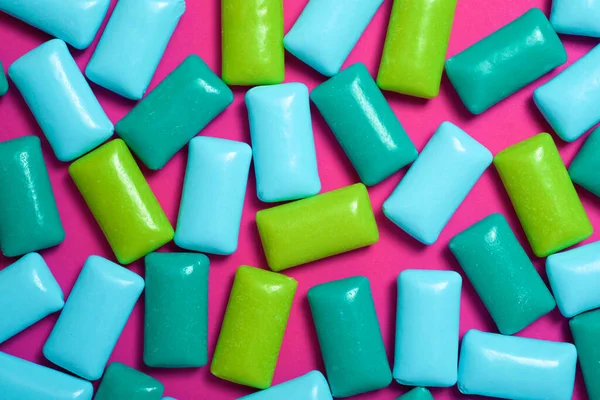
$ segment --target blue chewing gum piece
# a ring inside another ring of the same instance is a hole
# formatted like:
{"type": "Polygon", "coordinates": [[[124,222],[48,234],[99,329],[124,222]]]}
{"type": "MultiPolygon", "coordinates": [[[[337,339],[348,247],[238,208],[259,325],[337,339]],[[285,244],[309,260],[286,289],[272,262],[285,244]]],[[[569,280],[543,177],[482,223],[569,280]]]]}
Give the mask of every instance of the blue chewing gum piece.
{"type": "Polygon", "coordinates": [[[600,0],[553,0],[550,21],[557,33],[595,37],[600,37],[600,0]]]}
{"type": "Polygon", "coordinates": [[[600,45],[596,47],[564,70],[550,81],[536,89],[533,96],[535,103],[540,111],[559,137],[568,142],[574,141],[600,121],[600,109],[598,105],[600,101],[600,45]]]}
{"type": "Polygon", "coordinates": [[[449,122],[444,122],[440,126],[390,197],[384,202],[383,211],[387,218],[416,239],[425,244],[434,244],[444,227],[483,173],[492,162],[493,157],[489,150],[475,140],[461,129],[449,122]]]}
{"type": "Polygon", "coordinates": [[[251,148],[246,143],[210,137],[198,137],[191,140],[189,146],[189,153],[180,208],[174,240],[177,245],[184,249],[206,253],[224,255],[232,254],[237,249],[239,232],[252,152],[251,148]]]}
{"type": "Polygon", "coordinates": [[[5,0],[0,0],[0,10],[30,25],[62,40],[79,50],[87,48],[92,42],[106,14],[111,0],[90,0],[86,1],[76,0],[29,0],[25,1],[5,0]]]}
{"type": "Polygon", "coordinates": [[[53,39],[27,53],[12,64],[7,72],[21,93],[49,142],[57,158],[61,161],[70,161],[83,155],[107,140],[113,133],[114,128],[68,50],[63,40],[53,39]]]}
{"type": "Polygon", "coordinates": [[[318,172],[311,117],[308,90],[303,83],[289,83],[279,85],[255,87],[247,92],[245,99],[248,110],[258,197],[263,202],[276,202],[300,199],[317,194],[322,189],[318,172]]]}
{"type": "Polygon", "coordinates": [[[321,372],[315,370],[296,378],[274,386],[268,389],[264,390],[239,398],[238,400],[304,400],[332,400],[333,398],[328,384],[325,378],[321,372]]]}
{"type": "Polygon", "coordinates": [[[454,271],[406,270],[398,276],[398,289],[395,355],[393,377],[399,384],[411,386],[448,387],[455,385],[457,380],[460,309],[462,277],[454,271]]]}
{"type": "Polygon", "coordinates": [[[378,9],[384,0],[347,0],[343,1],[321,0],[310,0],[289,32],[285,35],[283,43],[285,48],[296,57],[322,74],[328,76],[332,76],[339,72],[346,59],[356,44],[378,9]]]}
{"type": "Polygon", "coordinates": [[[144,287],[144,280],[138,275],[108,260],[98,256],[89,256],[71,292],[56,324],[43,348],[43,353],[48,360],[65,369],[88,380],[99,379],[134,306],[144,287]]]}
{"type": "Polygon", "coordinates": [[[2,400],[92,400],[93,388],[91,383],[61,372],[0,352],[0,393],[2,400]]]}
{"type": "Polygon", "coordinates": [[[0,271],[0,308],[2,312],[2,318],[0,318],[0,343],[1,343],[52,313],[61,310],[64,305],[63,292],[42,257],[36,253],[29,253],[14,263],[0,271]]]}
{"type": "Polygon", "coordinates": [[[152,78],[178,22],[185,10],[185,0],[119,0],[102,35],[98,45],[86,69],[86,76],[95,83],[124,97],[135,100],[141,99],[150,83],[152,78]]]}
{"type": "Polygon", "coordinates": [[[573,391],[577,358],[577,353],[574,345],[570,343],[555,342],[469,330],[464,336],[461,350],[458,377],[458,389],[464,394],[486,396],[505,399],[524,400],[570,400],[573,391]]]}
{"type": "Polygon", "coordinates": [[[600,284],[600,241],[549,256],[546,261],[546,270],[553,293],[560,311],[566,318],[570,318],[580,313],[600,307],[600,292],[598,288],[600,284]]]}

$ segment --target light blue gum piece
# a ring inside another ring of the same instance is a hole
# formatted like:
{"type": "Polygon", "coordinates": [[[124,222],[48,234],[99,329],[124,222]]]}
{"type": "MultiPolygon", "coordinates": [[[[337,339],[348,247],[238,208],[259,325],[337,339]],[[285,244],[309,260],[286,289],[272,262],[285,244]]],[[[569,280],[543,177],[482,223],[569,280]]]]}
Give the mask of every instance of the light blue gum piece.
{"type": "Polygon", "coordinates": [[[239,398],[238,400],[319,400],[332,400],[333,398],[328,384],[325,378],[321,372],[315,370],[299,377],[258,392],[239,398]]]}
{"type": "Polygon", "coordinates": [[[179,20],[185,11],[185,0],[119,0],[102,35],[98,45],[86,69],[86,76],[95,83],[124,97],[135,100],[141,99],[147,89],[179,20]]]}
{"type": "Polygon", "coordinates": [[[99,379],[136,302],[144,287],[144,280],[138,275],[125,268],[99,256],[89,256],[68,298],[64,308],[56,324],[43,348],[43,353],[48,360],[69,371],[88,380],[99,379]]]}
{"type": "Polygon", "coordinates": [[[600,79],[600,46],[597,46],[547,83],[536,89],[533,96],[535,103],[540,111],[559,137],[568,142],[574,141],[600,121],[600,79]]]}
{"type": "Polygon", "coordinates": [[[75,48],[81,50],[87,48],[92,42],[101,25],[110,4],[110,0],[94,0],[90,1],[74,0],[0,0],[0,10],[28,24],[68,43],[75,48]]]}
{"type": "Polygon", "coordinates": [[[176,245],[184,249],[206,253],[224,255],[232,254],[237,249],[239,232],[252,152],[251,148],[246,143],[211,137],[196,137],[190,141],[188,159],[180,208],[174,240],[176,245]]]}
{"type": "Polygon", "coordinates": [[[493,158],[489,150],[475,140],[461,129],[449,122],[443,122],[392,194],[383,204],[383,211],[387,218],[416,239],[425,244],[434,244],[444,227],[483,173],[491,163],[493,158]]]}
{"type": "Polygon", "coordinates": [[[411,386],[450,387],[457,383],[460,307],[462,280],[460,275],[453,271],[413,270],[404,270],[398,277],[398,286],[395,356],[393,377],[399,384],[411,386]]]}
{"type": "Polygon", "coordinates": [[[0,271],[0,309],[2,313],[0,320],[0,344],[50,314],[62,309],[64,305],[63,292],[42,257],[36,253],[29,253],[4,269],[0,271]]]}
{"type": "Polygon", "coordinates": [[[577,353],[574,345],[570,343],[555,342],[469,330],[464,336],[460,356],[458,379],[458,388],[463,394],[488,396],[497,398],[519,400],[570,400],[573,391],[577,358],[577,353]]]}
{"type": "Polygon", "coordinates": [[[70,161],[79,157],[93,149],[112,136],[114,128],[68,50],[63,40],[53,39],[32,50],[14,62],[8,70],[8,74],[21,93],[49,142],[57,158],[61,161],[70,161]]]}
{"type": "Polygon", "coordinates": [[[93,388],[91,383],[61,372],[0,352],[0,393],[2,400],[92,400],[93,388]]]}
{"type": "Polygon", "coordinates": [[[332,76],[339,72],[346,59],[356,44],[378,9],[384,0],[310,0],[291,29],[284,37],[284,46],[290,53],[322,74],[328,76],[332,76]]]}
{"type": "Polygon", "coordinates": [[[303,83],[290,83],[277,85],[256,87],[248,91],[245,98],[248,110],[257,186],[257,195],[260,200],[266,202],[276,202],[300,199],[317,194],[322,189],[318,172],[311,117],[308,90],[303,83]]]}
{"type": "Polygon", "coordinates": [[[600,263],[600,240],[571,250],[550,255],[546,261],[546,270],[553,293],[560,311],[566,318],[570,318],[580,313],[600,307],[600,263]]]}
{"type": "Polygon", "coordinates": [[[595,37],[600,37],[600,0],[553,0],[550,21],[556,32],[564,34],[595,37]]]}

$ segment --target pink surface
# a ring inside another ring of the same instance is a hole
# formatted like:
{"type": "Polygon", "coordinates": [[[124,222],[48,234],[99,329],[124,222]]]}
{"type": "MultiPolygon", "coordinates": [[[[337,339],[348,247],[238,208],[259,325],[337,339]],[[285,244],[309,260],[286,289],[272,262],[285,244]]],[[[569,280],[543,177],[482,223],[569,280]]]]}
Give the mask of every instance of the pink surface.
{"type": "MultiPolygon", "coordinates": [[[[492,166],[483,176],[451,220],[435,245],[425,247],[406,235],[383,216],[381,206],[406,171],[399,173],[369,189],[381,234],[380,242],[371,247],[285,271],[300,282],[282,347],[274,383],[288,380],[314,369],[324,370],[306,296],[307,289],[317,284],[358,274],[370,277],[377,310],[390,362],[393,358],[396,295],[395,280],[399,272],[408,268],[461,270],[446,247],[452,236],[490,213],[501,212],[507,217],[529,254],[533,256],[496,172],[492,166]]],[[[429,102],[386,92],[388,100],[417,147],[421,150],[441,121],[448,120],[458,125],[486,146],[495,154],[507,146],[543,131],[551,131],[532,101],[533,89],[554,76],[561,67],[476,118],[467,112],[445,77],[440,96],[429,102]]],[[[58,162],[44,138],[42,144],[67,237],[60,246],[41,252],[67,295],[70,291],[86,258],[93,253],[115,260],[111,250],[67,172],[68,164],[58,162]]],[[[180,399],[232,399],[251,393],[251,389],[223,381],[212,376],[208,367],[182,370],[149,369],[143,366],[143,301],[139,301],[111,358],[140,369],[162,381],[166,388],[165,394],[180,399]]],[[[211,256],[209,335],[209,353],[213,353],[236,267],[243,264],[267,268],[254,220],[256,211],[266,206],[256,198],[254,174],[250,175],[238,251],[230,257],[211,256]]],[[[151,89],[190,53],[199,54],[215,71],[220,72],[220,0],[188,0],[188,7],[152,82],[151,89]]],[[[515,18],[531,7],[539,7],[548,15],[551,0],[505,0],[499,1],[459,0],[448,55],[453,55],[515,18]]],[[[314,131],[323,192],[358,182],[358,177],[318,112],[313,108],[314,131]]],[[[144,173],[172,223],[176,222],[187,154],[184,149],[160,171],[144,173]]],[[[0,59],[6,68],[21,55],[47,40],[49,36],[0,13],[0,59]]],[[[11,86],[8,94],[0,99],[0,141],[33,133],[44,137],[15,86],[11,86]]],[[[364,62],[374,76],[377,71],[392,1],[386,0],[346,63],[364,62]]],[[[245,88],[235,88],[235,103],[205,129],[201,134],[250,142],[244,98],[245,88]]],[[[40,350],[56,319],[54,314],[0,346],[2,351],[48,365],[40,350]]],[[[471,285],[465,279],[461,313],[460,335],[472,328],[496,332],[495,327],[471,285]]],[[[556,310],[519,334],[542,339],[572,341],[567,321],[556,310]]],[[[302,81],[311,89],[325,79],[287,53],[286,82],[302,81]]],[[[134,103],[92,84],[107,113],[115,123],[129,111],[134,103]]],[[[570,64],[594,46],[597,40],[563,36],[570,64]]],[[[407,390],[394,382],[386,389],[355,397],[362,400],[394,399],[407,390]]],[[[578,188],[587,212],[595,226],[600,226],[600,200],[578,188]]],[[[288,31],[308,0],[285,0],[285,27],[288,31]]],[[[584,141],[566,144],[555,137],[564,160],[568,164],[584,141]]],[[[432,390],[436,399],[456,399],[462,397],[456,388],[432,390]]],[[[84,52],[72,51],[83,70],[96,44],[84,52]]],[[[578,371],[574,400],[586,398],[581,375],[578,371]]],[[[143,274],[142,261],[130,266],[133,271],[143,274]]],[[[4,267],[16,260],[0,257],[0,266],[4,267]]],[[[542,259],[534,261],[545,278],[542,259]]],[[[164,250],[179,251],[172,242],[164,250]]],[[[598,240],[600,236],[595,234],[588,241],[598,240]]]]}

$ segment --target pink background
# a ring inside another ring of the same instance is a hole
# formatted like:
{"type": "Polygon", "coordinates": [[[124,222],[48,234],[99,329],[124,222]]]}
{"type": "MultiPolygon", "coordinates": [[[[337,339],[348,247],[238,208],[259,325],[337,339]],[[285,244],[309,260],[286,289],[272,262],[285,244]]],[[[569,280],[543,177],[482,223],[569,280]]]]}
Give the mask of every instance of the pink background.
{"type": "MultiPolygon", "coordinates": [[[[393,361],[396,291],[395,280],[399,272],[408,268],[461,270],[446,247],[450,237],[492,212],[501,212],[507,217],[529,254],[533,256],[494,167],[488,169],[446,227],[436,244],[425,247],[406,235],[383,216],[380,206],[402,177],[404,171],[369,189],[381,234],[379,243],[367,248],[288,270],[287,274],[298,280],[299,284],[273,383],[286,381],[314,369],[324,370],[306,296],[307,289],[317,284],[359,274],[369,276],[389,360],[393,361]]],[[[532,90],[558,73],[562,66],[476,118],[468,113],[445,76],[439,97],[429,101],[388,93],[386,97],[417,147],[421,150],[441,122],[448,120],[460,126],[496,154],[507,146],[543,131],[552,132],[532,102],[532,90]]],[[[67,237],[60,246],[41,252],[67,295],[70,291],[86,258],[94,253],[115,260],[111,250],[67,172],[68,163],[58,162],[46,141],[42,138],[42,145],[67,237]]],[[[173,370],[144,368],[142,361],[143,341],[143,301],[139,301],[110,359],[138,368],[165,383],[165,394],[180,399],[232,399],[251,393],[251,389],[215,378],[210,374],[208,366],[196,369],[173,370]]],[[[254,220],[256,211],[265,207],[255,196],[255,175],[251,172],[246,199],[238,251],[230,257],[211,256],[209,334],[209,354],[213,353],[236,267],[243,264],[267,268],[254,220]]],[[[187,10],[167,49],[151,84],[152,89],[190,53],[199,54],[218,74],[220,70],[220,0],[188,0],[187,10]]],[[[453,55],[515,18],[531,7],[540,7],[548,16],[551,0],[459,0],[448,55],[453,55]]],[[[358,177],[318,112],[313,107],[313,124],[323,192],[358,182],[358,177]]],[[[172,223],[176,223],[187,153],[183,149],[159,172],[143,171],[172,223]]],[[[5,15],[0,13],[0,59],[6,68],[21,55],[47,40],[49,36],[5,15]]],[[[12,85],[8,94],[0,99],[0,139],[5,140],[29,134],[43,135],[19,93],[12,85]]],[[[377,71],[392,2],[385,1],[345,64],[363,61],[374,76],[377,71]]],[[[201,134],[250,142],[247,113],[242,99],[247,88],[234,88],[235,102],[204,130],[201,134]]],[[[58,315],[53,315],[1,345],[0,350],[47,365],[40,351],[58,315]]],[[[465,280],[462,301],[460,333],[472,328],[496,332],[495,326],[469,282],[465,280]]],[[[567,320],[554,310],[518,335],[543,339],[571,341],[567,320]]],[[[129,111],[134,103],[97,86],[91,85],[111,120],[115,123],[129,111]]],[[[311,89],[324,80],[322,76],[286,53],[286,82],[304,82],[311,89]]],[[[570,64],[594,46],[597,40],[563,36],[570,64]]],[[[589,217],[596,226],[600,223],[600,202],[596,197],[578,188],[589,217]]],[[[388,388],[354,398],[375,400],[394,399],[407,389],[393,382],[388,388]]],[[[286,33],[308,0],[284,0],[286,33]]],[[[584,140],[568,145],[555,137],[565,162],[570,162],[584,140]]],[[[432,390],[436,399],[454,399],[462,397],[456,388],[432,390]]],[[[83,70],[95,47],[95,42],[87,51],[72,51],[83,70]]],[[[585,399],[585,391],[579,371],[574,398],[585,399]]],[[[129,268],[143,275],[143,262],[136,262],[129,268]]],[[[0,266],[4,267],[16,260],[0,257],[0,266]]],[[[536,258],[535,263],[544,278],[543,261],[536,258]]],[[[163,250],[178,251],[172,242],[163,250]]],[[[587,242],[600,239],[595,233],[587,242]]]]}

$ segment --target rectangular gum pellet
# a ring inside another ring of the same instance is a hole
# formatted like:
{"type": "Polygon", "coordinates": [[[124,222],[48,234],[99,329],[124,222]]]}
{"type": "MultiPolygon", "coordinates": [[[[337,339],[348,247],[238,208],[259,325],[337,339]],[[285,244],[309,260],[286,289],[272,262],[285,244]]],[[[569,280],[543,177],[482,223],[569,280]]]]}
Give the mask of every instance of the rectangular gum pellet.
{"type": "Polygon", "coordinates": [[[118,138],[102,146],[71,164],[69,172],[121,264],[129,264],[162,246],[173,238],[173,229],[165,214],[124,142],[118,138]]]}
{"type": "Polygon", "coordinates": [[[282,383],[265,390],[237,399],[239,400],[279,400],[283,399],[294,400],[333,400],[327,381],[321,372],[315,370],[291,380],[282,383]]]}
{"type": "Polygon", "coordinates": [[[495,156],[494,163],[528,239],[536,256],[544,257],[578,243],[591,236],[593,229],[553,140],[549,134],[542,133],[507,148],[495,156]]]}
{"type": "Polygon", "coordinates": [[[460,392],[466,395],[479,395],[505,399],[552,400],[570,400],[573,391],[577,358],[577,352],[572,343],[555,342],[482,332],[470,329],[463,338],[460,356],[458,386],[460,392]]]}
{"type": "Polygon", "coordinates": [[[271,384],[289,315],[297,286],[297,281],[284,275],[242,265],[237,270],[211,366],[212,374],[222,379],[248,386],[263,389],[268,388],[271,384]]]}
{"type": "Polygon", "coordinates": [[[340,72],[332,78],[316,87],[311,93],[310,97],[317,107],[332,131],[357,172],[362,182],[369,186],[380,182],[415,160],[417,156],[417,150],[363,63],[356,63],[340,72]]]}
{"type": "Polygon", "coordinates": [[[553,0],[550,20],[556,32],[565,34],[596,37],[600,37],[600,3],[594,0],[553,0]]]}
{"type": "Polygon", "coordinates": [[[195,55],[190,55],[122,119],[117,123],[115,128],[117,133],[148,168],[155,171],[161,168],[199,132],[232,103],[233,94],[223,81],[212,72],[202,59],[195,55]]]}
{"type": "Polygon", "coordinates": [[[383,205],[383,211],[387,218],[416,239],[425,244],[434,244],[442,230],[483,173],[492,162],[492,154],[482,145],[458,127],[449,122],[442,123],[400,183],[383,205]]]}
{"type": "Polygon", "coordinates": [[[43,44],[27,53],[12,64],[8,72],[11,79],[18,88],[48,140],[57,158],[61,161],[70,161],[79,157],[106,141],[113,133],[114,128],[78,67],[63,41],[55,39],[43,44]]]}
{"type": "Polygon", "coordinates": [[[246,143],[210,137],[197,137],[190,142],[188,159],[181,203],[174,242],[183,249],[222,255],[233,254],[237,248],[243,207],[252,153],[251,148],[246,143]]]}
{"type": "Polygon", "coordinates": [[[597,156],[600,154],[600,129],[596,128],[590,135],[585,142],[570,165],[568,171],[572,181],[600,198],[600,174],[597,173],[600,171],[600,157],[597,156]]]}
{"type": "Polygon", "coordinates": [[[124,97],[134,100],[138,100],[142,98],[151,80],[176,27],[185,10],[185,0],[119,0],[112,14],[89,63],[86,69],[86,76],[93,82],[124,97]]]}
{"type": "Polygon", "coordinates": [[[438,96],[457,0],[395,0],[393,5],[381,62],[377,78],[377,83],[380,88],[408,95],[425,98],[432,98],[438,96]]]}
{"type": "Polygon", "coordinates": [[[328,76],[336,75],[375,14],[384,0],[351,0],[341,1],[319,0],[310,0],[289,32],[285,35],[283,43],[288,51],[302,61],[322,74],[328,76]]]}
{"type": "Polygon", "coordinates": [[[26,136],[0,143],[0,200],[0,248],[5,256],[12,257],[58,245],[64,240],[65,234],[58,211],[54,195],[43,156],[39,138],[35,136],[26,136]]]}
{"type": "Polygon", "coordinates": [[[88,380],[96,380],[101,377],[107,362],[126,323],[144,287],[144,279],[127,269],[98,256],[89,256],[81,272],[54,327],[43,348],[43,354],[51,362],[71,372],[88,380]]]}
{"type": "Polygon", "coordinates": [[[97,392],[94,400],[161,400],[164,390],[164,386],[161,382],[146,374],[119,362],[112,362],[107,368],[97,392]]]}
{"type": "Polygon", "coordinates": [[[434,399],[429,390],[425,388],[421,387],[418,387],[411,390],[402,396],[399,397],[395,400],[434,400],[434,399]]]}
{"type": "Polygon", "coordinates": [[[201,367],[207,363],[208,295],[209,260],[205,255],[194,253],[174,253],[154,252],[145,257],[145,278],[146,282],[145,295],[144,361],[147,366],[169,368],[201,367]]]}
{"type": "Polygon", "coordinates": [[[452,238],[449,247],[469,279],[501,333],[507,335],[515,334],[555,308],[554,299],[523,248],[518,241],[504,216],[496,213],[488,216],[474,224],[452,238]]]}
{"type": "Polygon", "coordinates": [[[357,276],[313,286],[308,292],[308,298],[330,387],[334,397],[347,397],[380,389],[388,386],[393,378],[391,373],[371,292],[369,281],[366,277],[357,276]]]}
{"type": "Polygon", "coordinates": [[[80,0],[30,0],[26,1],[0,0],[0,10],[24,22],[64,41],[77,49],[82,50],[90,45],[99,29],[110,5],[110,0],[100,0],[84,2],[80,0]]]}
{"type": "Polygon", "coordinates": [[[64,373],[0,352],[0,392],[3,400],[92,400],[93,392],[93,387],[91,383],[64,373]]]}
{"type": "Polygon", "coordinates": [[[245,99],[248,110],[257,185],[257,195],[260,200],[266,202],[276,202],[299,199],[317,194],[321,188],[316,156],[312,126],[308,89],[303,83],[289,83],[279,85],[256,87],[247,92],[245,99]]]}
{"type": "Polygon", "coordinates": [[[62,309],[64,305],[63,292],[42,257],[36,253],[30,253],[0,271],[0,306],[3,311],[0,321],[0,344],[50,314],[62,309]]]}
{"type": "Polygon", "coordinates": [[[222,78],[228,85],[260,85],[277,84],[283,82],[285,73],[283,39],[284,21],[283,0],[222,0],[221,4],[222,42],[222,78]]]}
{"type": "Polygon", "coordinates": [[[366,187],[362,184],[353,185],[294,202],[281,205],[257,212],[256,221],[267,261],[270,268],[276,272],[299,265],[363,247],[376,243],[379,238],[379,233],[366,187]]]}
{"type": "Polygon", "coordinates": [[[597,379],[600,374],[600,346],[598,346],[598,337],[600,337],[600,310],[596,310],[581,314],[571,319],[569,323],[578,355],[579,361],[586,387],[589,400],[596,400],[600,399],[600,380],[597,379]]]}
{"type": "Polygon", "coordinates": [[[453,271],[406,270],[398,275],[398,287],[395,356],[393,377],[399,384],[411,386],[448,387],[456,385],[457,377],[460,310],[460,301],[462,282],[461,276],[453,271]]]}
{"type": "Polygon", "coordinates": [[[448,60],[445,65],[447,75],[467,109],[474,114],[480,114],[525,86],[566,62],[567,56],[564,47],[543,12],[537,8],[532,8],[521,16],[448,60]]]}
{"type": "Polygon", "coordinates": [[[7,81],[3,66],[1,60],[0,63],[0,96],[2,96],[6,94],[8,90],[9,86],[8,85],[8,81],[7,81]]]}
{"type": "Polygon", "coordinates": [[[533,97],[537,107],[559,137],[566,141],[571,142],[577,139],[593,126],[600,122],[600,111],[597,106],[600,101],[600,45],[596,47],[568,67],[548,82],[535,90],[533,97]]]}

